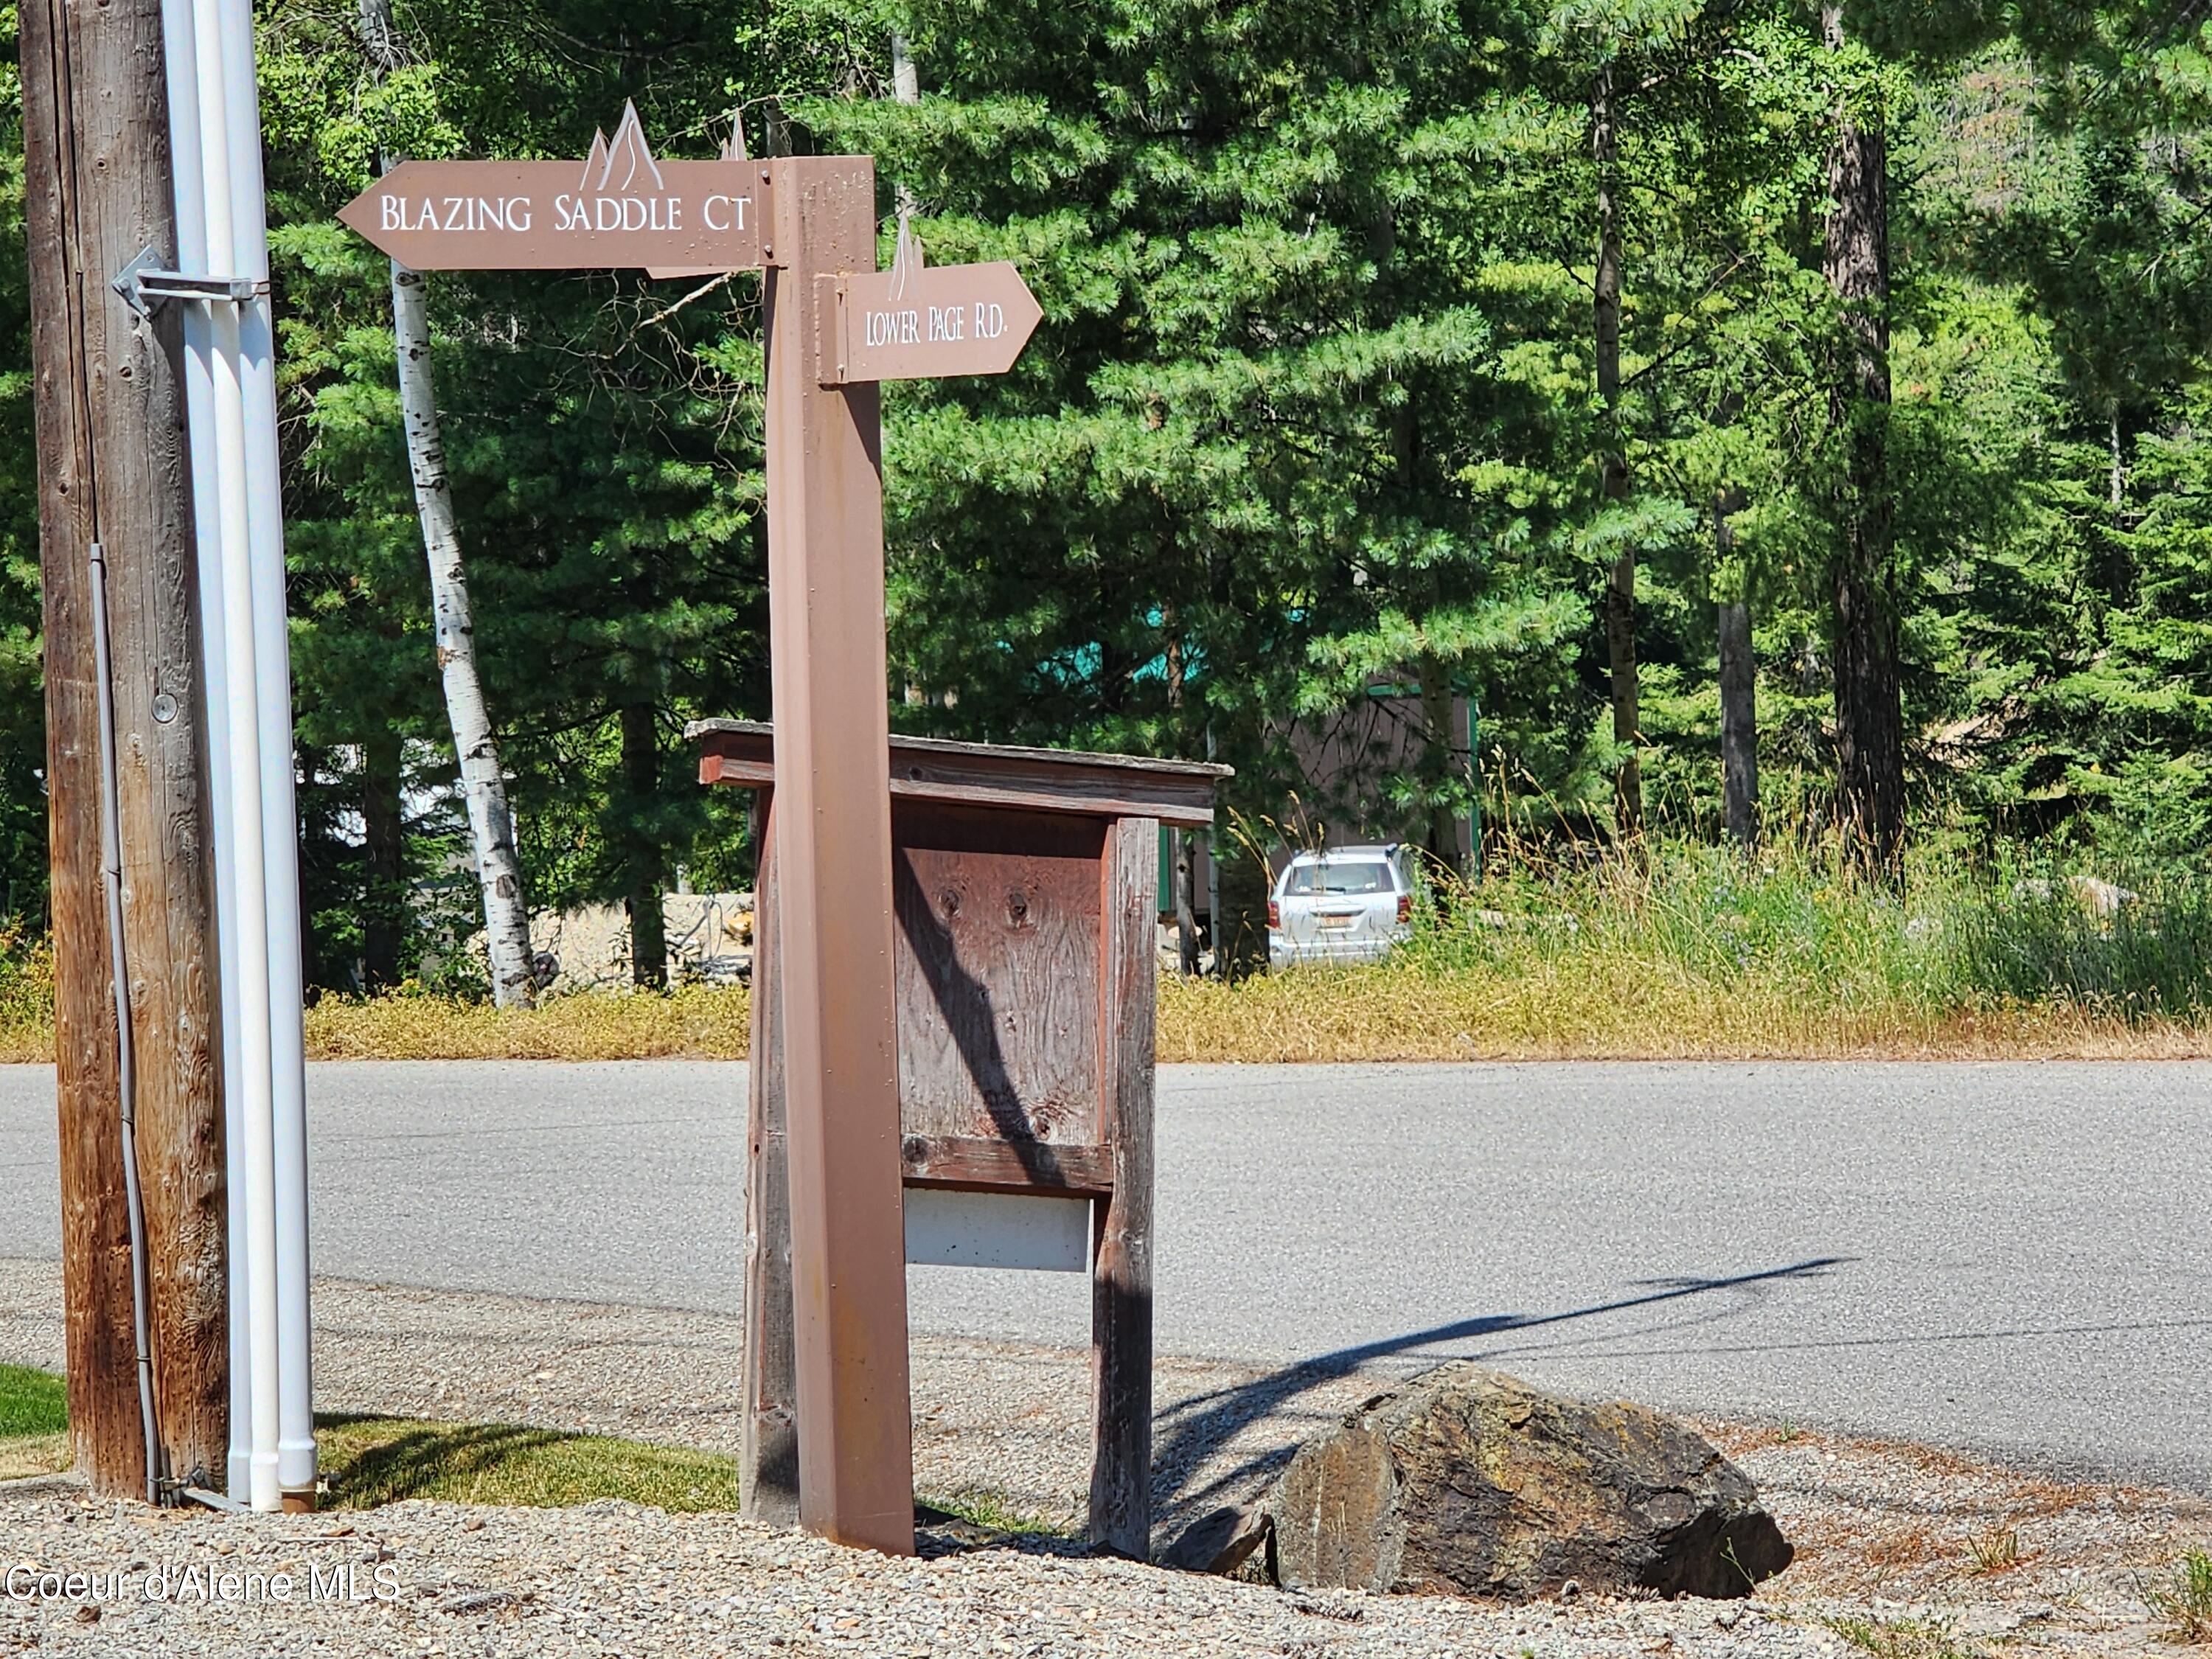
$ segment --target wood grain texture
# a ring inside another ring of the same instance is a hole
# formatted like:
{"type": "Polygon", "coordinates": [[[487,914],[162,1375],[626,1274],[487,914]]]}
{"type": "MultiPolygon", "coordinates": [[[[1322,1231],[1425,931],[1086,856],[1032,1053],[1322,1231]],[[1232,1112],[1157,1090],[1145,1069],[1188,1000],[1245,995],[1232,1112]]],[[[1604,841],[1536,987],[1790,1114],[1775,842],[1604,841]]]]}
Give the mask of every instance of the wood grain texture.
{"type": "Polygon", "coordinates": [[[1115,1182],[1115,1154],[1110,1146],[1006,1142],[997,1139],[941,1137],[908,1134],[902,1144],[905,1186],[957,1190],[1056,1193],[1097,1196],[1111,1194],[1115,1182]]]}
{"type": "Polygon", "coordinates": [[[745,1408],[740,1432],[741,1516],[746,1519],[787,1528],[798,1524],[799,1492],[790,1250],[790,1222],[780,977],[774,970],[780,919],[772,827],[773,793],[761,792],[755,844],[762,849],[756,885],[754,997],[751,1006],[744,1388],[745,1408]]]}
{"type": "Polygon", "coordinates": [[[33,0],[21,9],[46,673],[52,873],[58,980],[58,1061],[71,1415],[79,1462],[100,1492],[143,1492],[118,1116],[115,1007],[100,866],[100,727],[88,564],[91,542],[102,542],[108,567],[130,1016],[137,1041],[138,1133],[146,1203],[160,1440],[171,1473],[221,1470],[228,1442],[222,1117],[212,1049],[211,927],[201,757],[191,506],[184,441],[180,347],[173,307],[154,324],[136,317],[107,287],[109,276],[147,246],[173,249],[158,0],[106,0],[96,7],[33,0]]]}
{"type": "MultiPolygon", "coordinates": [[[[1227,766],[1109,754],[990,745],[896,735],[890,738],[890,788],[896,798],[1077,814],[1096,817],[1146,816],[1173,824],[1203,828],[1212,823],[1215,781],[1233,773],[1227,766]]],[[[690,724],[686,735],[702,744],[701,780],[703,784],[765,785],[773,781],[772,727],[758,722],[711,720],[690,724]]]]}
{"type": "Polygon", "coordinates": [[[1133,1559],[1150,1556],[1152,1442],[1153,1112],[1157,971],[1154,965],[1158,823],[1146,818],[1124,818],[1113,824],[1100,874],[1106,927],[1103,945],[1100,1089],[1115,1164],[1115,1189],[1109,1199],[1094,1203],[1093,1269],[1094,1434],[1089,1532],[1094,1544],[1133,1559]]]}
{"type": "Polygon", "coordinates": [[[894,811],[893,890],[900,947],[896,957],[902,1134],[998,1138],[1011,1142],[1098,1140],[1099,856],[1105,830],[1097,820],[906,802],[894,811]]]}
{"type": "MultiPolygon", "coordinates": [[[[1093,1354],[1095,1393],[1090,1535],[1102,1547],[1138,1559],[1149,1555],[1151,1526],[1153,1110],[1158,817],[1073,811],[1066,798],[1043,811],[1009,811],[1000,799],[926,779],[902,795],[894,776],[892,803],[903,1176],[906,1185],[982,1191],[1055,1191],[1093,1194],[1093,1354]]],[[[738,723],[702,723],[702,780],[765,787],[774,774],[763,727],[738,723]]],[[[756,1021],[774,1001],[783,956],[770,923],[756,952],[756,1021]]],[[[1029,793],[1042,765],[1030,760],[1024,771],[995,775],[1013,793],[1029,793]]],[[[763,1070],[785,1064],[755,1028],[763,1070]]],[[[769,1306],[757,1271],[752,1301],[769,1306]]],[[[766,1161],[757,1137],[754,1181],[766,1161]]]]}

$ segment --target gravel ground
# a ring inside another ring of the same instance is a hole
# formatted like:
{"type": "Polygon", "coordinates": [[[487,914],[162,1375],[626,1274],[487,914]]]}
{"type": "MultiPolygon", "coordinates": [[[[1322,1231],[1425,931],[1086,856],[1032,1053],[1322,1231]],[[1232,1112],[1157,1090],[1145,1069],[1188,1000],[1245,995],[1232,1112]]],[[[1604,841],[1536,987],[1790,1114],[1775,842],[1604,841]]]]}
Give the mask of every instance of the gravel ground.
{"type": "MultiPolygon", "coordinates": [[[[2144,1653],[2156,1644],[2142,1593],[2185,1548],[2212,1547],[2212,1503],[2168,1490],[2075,1483],[1917,1446],[1798,1432],[1784,1425],[1702,1424],[1755,1477],[1801,1553],[1796,1565],[1746,1604],[1594,1598],[1512,1609],[1431,1598],[1297,1595],[1086,1557],[1066,1538],[934,1532],[921,1561],[890,1561],[717,1516],[673,1516],[615,1502],[554,1512],[411,1503],[368,1513],[235,1518],[95,1503],[67,1478],[0,1486],[0,1565],[124,1577],[119,1599],[0,1597],[0,1654],[392,1655],[1289,1655],[1712,1656],[1880,1655],[1887,1659],[1953,1659],[2033,1649],[2069,1654],[2144,1653]],[[201,1578],[259,1574],[216,1601],[191,1599],[201,1578]]],[[[736,1443],[737,1322],[688,1314],[320,1281],[317,1291],[319,1394],[325,1408],[525,1422],[728,1449],[736,1443]]],[[[917,1483],[930,1497],[983,1502],[1054,1528],[1078,1522],[1086,1484],[1088,1371],[1079,1352],[921,1338],[914,1345],[917,1483]]],[[[1164,1358],[1157,1373],[1164,1538],[1195,1512],[1255,1493],[1298,1441],[1372,1391],[1378,1380],[1164,1358]]],[[[53,1262],[0,1260],[0,1362],[59,1364],[59,1272],[53,1262]]]]}

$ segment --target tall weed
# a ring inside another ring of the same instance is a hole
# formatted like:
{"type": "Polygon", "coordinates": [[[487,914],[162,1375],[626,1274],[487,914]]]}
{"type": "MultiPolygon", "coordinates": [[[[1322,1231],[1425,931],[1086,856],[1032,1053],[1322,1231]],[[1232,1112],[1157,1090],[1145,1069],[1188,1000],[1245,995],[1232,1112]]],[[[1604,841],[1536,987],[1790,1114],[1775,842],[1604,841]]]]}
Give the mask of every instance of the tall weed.
{"type": "Polygon", "coordinates": [[[0,1062],[52,1060],[53,1053],[53,958],[50,939],[27,937],[17,922],[0,918],[0,1062]]]}
{"type": "Polygon", "coordinates": [[[1944,921],[1941,994],[1960,1006],[1990,1006],[2054,1001],[2132,1023],[2156,1016],[2195,1021],[2212,1008],[2212,884],[2166,877],[2117,900],[2085,896],[2064,881],[2026,882],[1954,905],[1944,921]]]}

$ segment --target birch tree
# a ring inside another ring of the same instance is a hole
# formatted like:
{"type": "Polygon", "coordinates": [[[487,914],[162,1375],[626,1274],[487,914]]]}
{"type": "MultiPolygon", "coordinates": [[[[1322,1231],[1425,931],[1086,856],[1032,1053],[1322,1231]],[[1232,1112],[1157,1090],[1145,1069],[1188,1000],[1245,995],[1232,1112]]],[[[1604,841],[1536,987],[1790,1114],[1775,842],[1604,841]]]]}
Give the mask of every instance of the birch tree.
{"type": "MultiPolygon", "coordinates": [[[[496,742],[477,665],[470,598],[435,398],[424,276],[394,260],[390,268],[398,377],[410,471],[428,565],[437,664],[464,790],[472,855],[481,888],[494,999],[499,1007],[528,1006],[534,997],[532,950],[514,832],[496,742]]],[[[359,14],[363,46],[374,73],[381,78],[401,61],[389,0],[361,0],[359,14]]],[[[381,161],[386,172],[399,159],[386,155],[381,161]]]]}

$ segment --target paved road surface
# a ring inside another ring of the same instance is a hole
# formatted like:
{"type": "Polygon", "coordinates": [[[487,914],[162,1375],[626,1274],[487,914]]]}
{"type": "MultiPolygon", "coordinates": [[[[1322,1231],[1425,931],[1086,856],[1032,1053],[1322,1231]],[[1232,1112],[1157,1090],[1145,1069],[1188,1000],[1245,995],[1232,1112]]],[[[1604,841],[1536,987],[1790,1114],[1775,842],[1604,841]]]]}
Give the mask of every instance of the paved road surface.
{"type": "MultiPolygon", "coordinates": [[[[1163,1351],[1405,1370],[1446,1355],[1480,1355],[1535,1378],[1688,1407],[1901,1435],[2212,1486],[2212,1066],[1710,1064],[1167,1068],[1160,1080],[1158,1338],[1163,1351]]],[[[734,1310],[740,1293],[743,1066],[656,1062],[623,1065],[340,1064],[312,1069],[314,1238],[319,1271],[387,1281],[734,1310]]],[[[1087,1304],[1079,1276],[912,1269],[915,1328],[1075,1344],[1087,1340],[1087,1304]]],[[[50,1071],[0,1066],[0,1256],[58,1254],[50,1071]]]]}

